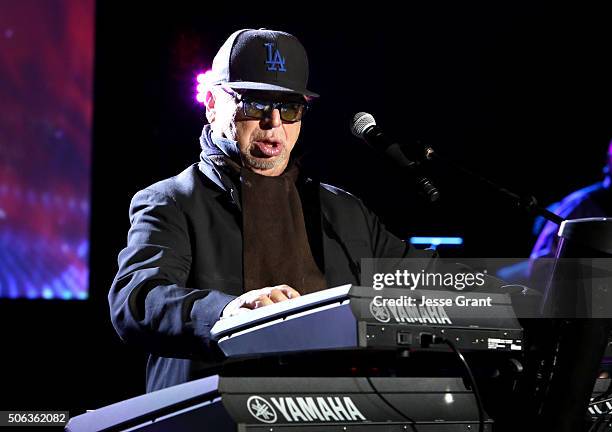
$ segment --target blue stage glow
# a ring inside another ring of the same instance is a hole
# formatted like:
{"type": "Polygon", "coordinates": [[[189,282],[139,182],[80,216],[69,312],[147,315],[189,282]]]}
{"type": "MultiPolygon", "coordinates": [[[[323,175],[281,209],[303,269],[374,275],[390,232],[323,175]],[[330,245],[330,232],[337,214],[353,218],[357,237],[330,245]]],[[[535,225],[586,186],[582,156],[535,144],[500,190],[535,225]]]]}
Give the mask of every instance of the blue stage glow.
{"type": "Polygon", "coordinates": [[[463,245],[463,238],[459,237],[410,237],[410,243],[414,245],[432,245],[436,246],[441,245],[463,245]]]}
{"type": "Polygon", "coordinates": [[[530,261],[529,260],[525,260],[518,263],[504,267],[500,268],[497,272],[497,276],[506,281],[510,281],[514,282],[518,279],[524,279],[528,278],[530,261]]]}
{"type": "Polygon", "coordinates": [[[47,286],[46,285],[44,289],[43,287],[42,296],[45,299],[52,299],[54,296],[53,291],[47,286]]]}

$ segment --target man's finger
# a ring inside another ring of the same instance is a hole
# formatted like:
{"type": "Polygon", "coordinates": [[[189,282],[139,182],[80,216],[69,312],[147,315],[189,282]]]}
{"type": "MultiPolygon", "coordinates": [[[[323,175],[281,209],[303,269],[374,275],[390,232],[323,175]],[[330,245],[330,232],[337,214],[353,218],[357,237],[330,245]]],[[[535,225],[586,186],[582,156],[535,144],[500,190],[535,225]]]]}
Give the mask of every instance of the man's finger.
{"type": "Polygon", "coordinates": [[[283,290],[277,289],[273,289],[269,296],[272,301],[276,303],[279,302],[288,300],[288,297],[284,294],[283,290]]]}
{"type": "Polygon", "coordinates": [[[283,291],[283,292],[289,299],[291,298],[295,298],[300,296],[300,293],[296,290],[288,285],[284,284],[273,288],[283,291]]]}
{"type": "Polygon", "coordinates": [[[274,303],[269,297],[265,295],[261,295],[251,304],[254,309],[273,304],[274,303]]]}

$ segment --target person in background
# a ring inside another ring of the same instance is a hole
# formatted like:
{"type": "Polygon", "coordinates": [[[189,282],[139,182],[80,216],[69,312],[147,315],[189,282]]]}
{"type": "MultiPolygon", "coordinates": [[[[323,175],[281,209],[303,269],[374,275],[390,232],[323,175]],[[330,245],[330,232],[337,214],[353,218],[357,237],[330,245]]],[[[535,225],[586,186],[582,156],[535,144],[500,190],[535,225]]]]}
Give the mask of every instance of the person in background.
{"type": "MultiPolygon", "coordinates": [[[[550,205],[547,209],[566,219],[575,219],[593,217],[601,217],[612,216],[612,190],[610,186],[612,169],[612,139],[608,147],[607,162],[604,168],[604,177],[602,181],[596,183],[571,193],[560,201],[550,205]]],[[[540,232],[531,253],[530,258],[534,259],[541,258],[554,258],[558,242],[557,232],[560,226],[539,217],[534,226],[534,233],[540,232]]]]}

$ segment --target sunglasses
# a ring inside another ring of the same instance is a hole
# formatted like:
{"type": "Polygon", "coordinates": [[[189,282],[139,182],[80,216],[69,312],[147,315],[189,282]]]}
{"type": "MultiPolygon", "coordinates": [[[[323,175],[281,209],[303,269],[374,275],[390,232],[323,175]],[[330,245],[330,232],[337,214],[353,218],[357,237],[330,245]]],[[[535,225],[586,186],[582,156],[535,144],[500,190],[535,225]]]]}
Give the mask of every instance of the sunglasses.
{"type": "Polygon", "coordinates": [[[278,109],[282,120],[286,122],[295,122],[300,121],[308,109],[308,105],[306,103],[298,102],[278,102],[264,101],[245,96],[240,97],[240,103],[244,116],[256,119],[261,119],[269,117],[273,111],[273,110],[278,109]]]}
{"type": "Polygon", "coordinates": [[[231,89],[226,87],[222,87],[223,90],[234,98],[240,104],[242,112],[245,117],[261,120],[270,116],[274,109],[278,109],[282,120],[286,122],[295,122],[300,121],[305,114],[309,107],[308,103],[295,101],[277,102],[268,101],[245,94],[238,93],[231,89]]]}

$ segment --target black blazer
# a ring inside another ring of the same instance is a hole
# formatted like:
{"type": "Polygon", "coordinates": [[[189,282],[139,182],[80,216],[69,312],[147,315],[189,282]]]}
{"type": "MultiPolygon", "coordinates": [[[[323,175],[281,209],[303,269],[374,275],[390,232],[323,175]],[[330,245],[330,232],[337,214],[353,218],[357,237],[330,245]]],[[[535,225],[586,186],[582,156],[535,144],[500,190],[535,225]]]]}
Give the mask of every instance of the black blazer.
{"type": "MultiPolygon", "coordinates": [[[[136,193],[131,202],[129,213],[131,223],[126,246],[118,255],[118,271],[110,289],[109,300],[112,323],[123,341],[140,346],[150,354],[147,366],[147,392],[178,384],[203,376],[210,367],[222,361],[223,355],[210,338],[210,331],[228,302],[243,293],[242,266],[242,228],[239,188],[231,178],[218,169],[204,157],[199,164],[193,164],[178,175],[156,183],[136,193]]],[[[315,261],[325,276],[329,287],[348,283],[359,284],[359,264],[361,258],[382,257],[397,257],[413,255],[414,249],[388,232],[375,216],[356,197],[338,188],[300,177],[298,184],[309,241],[315,261]]]]}

